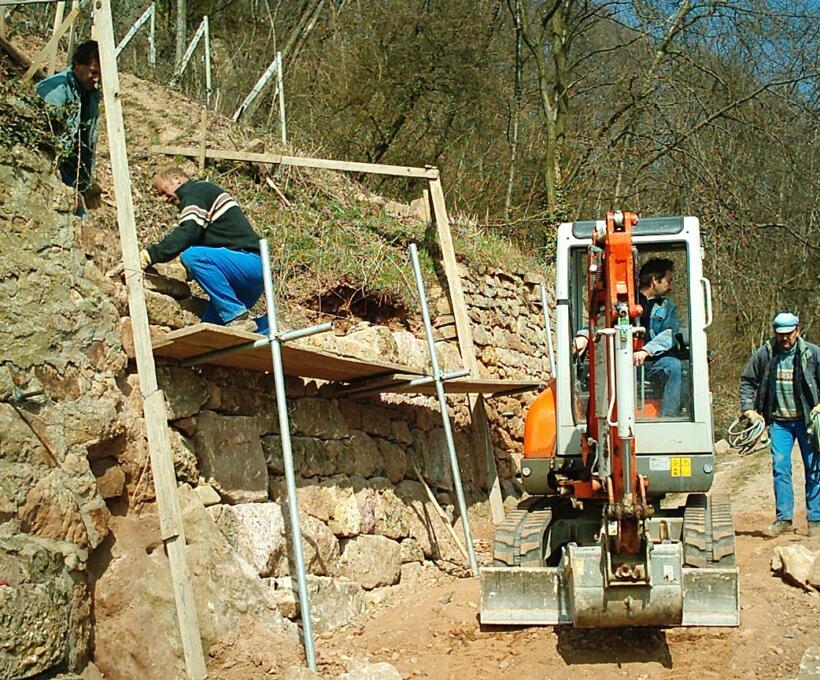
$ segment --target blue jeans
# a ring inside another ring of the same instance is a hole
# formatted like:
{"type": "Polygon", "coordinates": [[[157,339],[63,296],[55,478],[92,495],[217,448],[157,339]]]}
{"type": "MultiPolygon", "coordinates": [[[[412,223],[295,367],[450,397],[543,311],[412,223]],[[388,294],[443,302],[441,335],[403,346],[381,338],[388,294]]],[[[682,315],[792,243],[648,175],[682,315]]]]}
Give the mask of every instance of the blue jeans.
{"type": "Polygon", "coordinates": [[[664,381],[664,387],[661,404],[661,416],[676,417],[680,415],[682,384],[682,369],[680,360],[671,356],[663,356],[656,359],[647,359],[645,363],[647,375],[650,380],[659,377],[664,381]]]}
{"type": "Polygon", "coordinates": [[[213,247],[201,246],[191,246],[181,253],[180,260],[193,279],[203,288],[210,297],[210,300],[201,321],[224,325],[244,314],[258,301],[264,291],[262,262],[260,254],[213,247]]]}
{"type": "Polygon", "coordinates": [[[791,452],[796,438],[799,444],[804,467],[807,516],[809,521],[820,521],[820,456],[812,450],[805,422],[801,419],[795,420],[776,420],[771,423],[770,431],[776,514],[776,519],[791,521],[793,517],[794,499],[792,484],[792,475],[791,452]]]}

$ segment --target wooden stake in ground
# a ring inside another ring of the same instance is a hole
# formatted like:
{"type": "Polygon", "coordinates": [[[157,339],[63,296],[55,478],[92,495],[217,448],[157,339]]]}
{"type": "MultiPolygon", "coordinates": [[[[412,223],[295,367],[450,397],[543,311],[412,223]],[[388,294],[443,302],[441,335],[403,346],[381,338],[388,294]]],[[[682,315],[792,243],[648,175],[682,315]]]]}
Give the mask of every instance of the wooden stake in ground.
{"type": "MultiPolygon", "coordinates": [[[[204,680],[207,675],[200,636],[191,577],[187,564],[184,534],[170,443],[164,397],[158,387],[143,287],[132,195],[119,88],[110,0],[95,0],[95,32],[99,45],[106,122],[126,283],[136,359],[140,383],[152,470],[160,519],[161,536],[168,555],[182,643],[188,677],[192,680],[204,680]]],[[[167,669],[170,678],[173,669],[167,669]]]]}
{"type": "MultiPolygon", "coordinates": [[[[460,276],[456,260],[442,186],[440,178],[428,180],[429,194],[437,229],[456,327],[460,352],[465,367],[471,371],[471,377],[475,379],[480,378],[469,317],[467,310],[460,276]]],[[[493,522],[497,524],[504,520],[504,509],[483,397],[479,394],[469,394],[468,402],[480,449],[483,453],[486,464],[486,479],[493,522]]]]}
{"type": "Polygon", "coordinates": [[[202,174],[205,168],[206,156],[206,150],[208,123],[208,111],[207,106],[202,108],[200,135],[200,153],[198,159],[199,170],[202,174]]]}
{"type": "Polygon", "coordinates": [[[465,560],[469,563],[469,559],[467,551],[452,526],[448,517],[438,502],[424,478],[418,467],[414,465],[414,471],[417,478],[424,488],[432,504],[444,522],[447,529],[465,560]]]}

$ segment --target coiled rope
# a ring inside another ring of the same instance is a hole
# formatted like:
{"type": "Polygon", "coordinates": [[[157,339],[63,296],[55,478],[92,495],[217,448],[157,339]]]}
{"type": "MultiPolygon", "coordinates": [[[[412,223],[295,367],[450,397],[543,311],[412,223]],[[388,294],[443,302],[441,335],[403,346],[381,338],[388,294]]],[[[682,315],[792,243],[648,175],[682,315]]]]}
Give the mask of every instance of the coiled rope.
{"type": "Polygon", "coordinates": [[[764,420],[755,420],[750,422],[745,416],[740,416],[731,423],[728,429],[728,442],[733,449],[736,449],[741,456],[749,454],[769,444],[769,438],[766,430],[766,426],[764,420]]]}

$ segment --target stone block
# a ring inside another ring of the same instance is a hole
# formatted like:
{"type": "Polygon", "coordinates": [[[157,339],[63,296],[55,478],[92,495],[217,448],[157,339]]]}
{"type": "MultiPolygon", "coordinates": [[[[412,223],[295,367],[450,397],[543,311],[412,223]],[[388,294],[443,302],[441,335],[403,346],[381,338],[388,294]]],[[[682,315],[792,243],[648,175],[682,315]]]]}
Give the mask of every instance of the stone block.
{"type": "Polygon", "coordinates": [[[778,546],[774,548],[771,564],[772,571],[778,574],[787,582],[806,589],[817,555],[805,546],[799,545],[778,546]]]}
{"type": "Polygon", "coordinates": [[[391,424],[392,438],[401,444],[410,444],[414,441],[407,421],[413,416],[408,411],[407,416],[407,420],[403,419],[400,420],[394,419],[391,424]]]}
{"type": "Polygon", "coordinates": [[[820,590],[820,552],[817,552],[807,578],[807,584],[817,590],[820,590]]]}
{"type": "MultiPolygon", "coordinates": [[[[307,586],[311,609],[312,622],[316,633],[320,634],[349,623],[365,612],[368,606],[366,595],[360,585],[353,580],[346,578],[335,578],[323,576],[307,575],[307,586]]],[[[274,580],[278,606],[283,614],[289,618],[294,619],[300,615],[300,605],[296,580],[289,577],[282,577],[274,580]]]]}
{"type": "MultiPolygon", "coordinates": [[[[96,547],[105,536],[108,512],[102,499],[84,511],[85,500],[77,491],[71,476],[61,469],[54,469],[47,475],[41,478],[28,493],[24,504],[19,510],[20,526],[24,531],[46,538],[68,541],[82,547],[96,547]]],[[[89,470],[91,481],[96,491],[96,484],[89,470]]]]}
{"type": "Polygon", "coordinates": [[[178,482],[185,482],[193,485],[197,484],[199,477],[199,468],[195,451],[195,446],[194,442],[183,434],[171,428],[169,432],[175,472],[178,482]]]}
{"type": "Polygon", "coordinates": [[[361,407],[362,415],[362,430],[371,436],[382,437],[388,437],[392,435],[392,426],[390,418],[390,414],[388,410],[378,406],[364,403],[361,407]]]}
{"type": "Polygon", "coordinates": [[[345,540],[340,561],[340,574],[357,582],[365,589],[369,590],[381,586],[392,585],[399,582],[401,571],[401,549],[399,543],[383,536],[373,535],[361,535],[355,538],[345,540]]]}
{"type": "Polygon", "coordinates": [[[268,472],[255,418],[240,416],[224,416],[206,410],[197,417],[197,431],[195,437],[196,450],[202,473],[210,484],[230,503],[242,503],[267,500],[268,494],[268,472]]]}
{"type": "Polygon", "coordinates": [[[266,467],[271,475],[284,475],[284,463],[281,439],[280,435],[268,435],[261,438],[261,444],[266,467]]]}
{"type": "MultiPolygon", "coordinates": [[[[314,517],[308,515],[301,517],[301,525],[305,566],[309,574],[331,576],[338,574],[339,567],[340,547],[339,541],[327,525],[314,517]]],[[[288,566],[281,562],[277,568],[277,575],[282,576],[291,574],[294,567],[292,561],[288,566]]]]}
{"type": "Polygon", "coordinates": [[[334,474],[336,470],[336,452],[331,445],[337,440],[326,441],[321,439],[309,437],[293,437],[292,442],[292,448],[294,459],[300,461],[297,469],[300,475],[304,477],[329,476],[334,474]]]}
{"type": "Polygon", "coordinates": [[[731,451],[731,446],[727,440],[721,439],[715,443],[714,448],[715,454],[718,456],[723,456],[727,454],[731,451]]]}
{"type": "Polygon", "coordinates": [[[362,527],[362,513],[360,509],[358,499],[351,488],[341,489],[335,503],[329,525],[334,534],[340,537],[352,537],[361,533],[362,527]]]}
{"type": "Polygon", "coordinates": [[[343,399],[338,402],[340,410],[346,423],[351,430],[362,430],[362,415],[361,404],[357,401],[353,399],[343,399]]]}
{"type": "Polygon", "coordinates": [[[373,511],[374,517],[374,533],[396,540],[400,540],[408,536],[408,528],[406,522],[405,512],[406,506],[404,502],[396,496],[392,486],[387,485],[374,495],[375,502],[373,511]]]}
{"type": "Polygon", "coordinates": [[[302,398],[289,403],[289,414],[292,429],[294,433],[308,437],[316,437],[324,439],[339,439],[349,434],[349,429],[336,400],[332,400],[312,398],[302,398]]]}
{"type": "Polygon", "coordinates": [[[260,576],[271,576],[279,563],[286,562],[287,547],[283,514],[278,503],[244,503],[231,506],[217,505],[208,509],[220,530],[230,544],[260,576]]]}
{"type": "Polygon", "coordinates": [[[404,564],[414,562],[423,562],[425,555],[420,545],[416,539],[408,537],[401,542],[400,547],[401,562],[404,564]]]}
{"type": "MultiPolygon", "coordinates": [[[[397,483],[403,479],[407,470],[407,462],[405,452],[402,448],[391,443],[381,438],[378,442],[382,464],[385,473],[392,483],[397,483]]],[[[409,436],[409,429],[407,431],[409,436]]],[[[412,442],[412,436],[410,438],[412,442]]]]}
{"type": "Polygon", "coordinates": [[[100,494],[104,499],[115,498],[121,496],[124,490],[125,482],[125,475],[122,469],[113,458],[106,458],[90,462],[91,469],[97,481],[97,486],[100,494]]]}
{"type": "Polygon", "coordinates": [[[346,672],[339,675],[336,680],[402,680],[402,674],[393,666],[386,662],[372,663],[368,662],[364,662],[359,665],[355,664],[346,672]]]}
{"type": "Polygon", "coordinates": [[[351,475],[358,475],[365,478],[374,476],[382,467],[381,455],[377,441],[364,432],[360,431],[354,431],[345,443],[345,455],[338,463],[338,471],[351,475]]]}
{"type": "Polygon", "coordinates": [[[172,421],[195,415],[209,399],[210,391],[209,383],[203,376],[193,369],[179,368],[171,366],[158,366],[157,371],[157,382],[165,397],[168,419],[172,421]]]}
{"type": "Polygon", "coordinates": [[[221,499],[216,490],[211,485],[206,484],[196,486],[193,490],[194,492],[206,508],[220,503],[221,499]]]}
{"type": "Polygon", "coordinates": [[[145,290],[145,298],[149,321],[153,324],[178,329],[193,325],[201,321],[193,314],[183,309],[174,298],[154,291],[145,290]]]}

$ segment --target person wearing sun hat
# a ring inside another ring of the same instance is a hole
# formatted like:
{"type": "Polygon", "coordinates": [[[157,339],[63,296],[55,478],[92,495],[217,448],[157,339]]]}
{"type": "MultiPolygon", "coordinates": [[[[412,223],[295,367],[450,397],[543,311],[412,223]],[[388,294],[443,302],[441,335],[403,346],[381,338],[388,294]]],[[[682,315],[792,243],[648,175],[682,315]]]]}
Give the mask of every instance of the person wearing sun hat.
{"type": "Polygon", "coordinates": [[[768,535],[773,536],[792,531],[794,500],[792,481],[791,452],[796,439],[799,444],[805,471],[805,489],[809,536],[820,536],[820,452],[814,448],[809,438],[812,422],[820,421],[820,347],[805,340],[800,334],[800,320],[793,312],[781,312],[776,315],[773,322],[774,336],[752,354],[741,376],[739,389],[741,413],[750,421],[764,420],[770,427],[770,432],[776,515],[775,521],[768,529],[768,535]]]}

